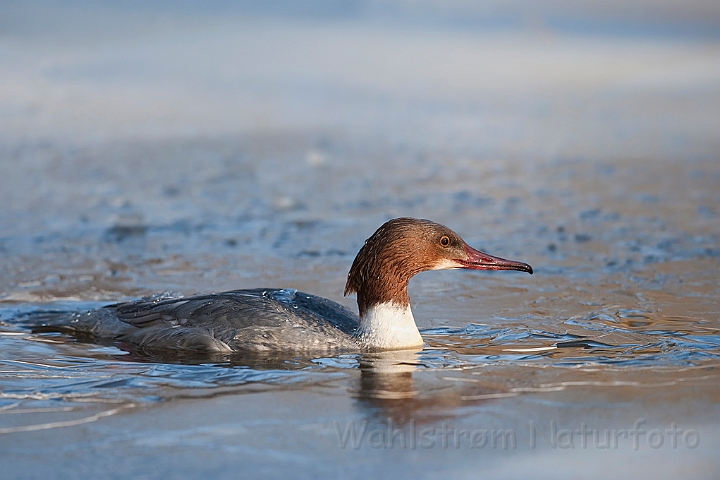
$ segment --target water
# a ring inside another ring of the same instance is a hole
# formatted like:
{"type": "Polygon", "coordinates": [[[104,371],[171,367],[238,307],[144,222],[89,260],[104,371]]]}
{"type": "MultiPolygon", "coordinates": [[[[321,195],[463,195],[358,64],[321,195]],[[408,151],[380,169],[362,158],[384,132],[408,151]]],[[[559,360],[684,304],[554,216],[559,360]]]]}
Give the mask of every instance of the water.
{"type": "Polygon", "coordinates": [[[609,2],[562,9],[546,5],[523,18],[521,4],[475,11],[459,4],[381,7],[368,2],[346,7],[320,2],[308,11],[284,13],[253,4],[176,10],[160,3],[146,9],[131,3],[113,7],[47,3],[36,11],[30,6],[8,7],[0,38],[0,305],[0,453],[7,477],[233,477],[245,475],[366,478],[377,474],[424,478],[528,477],[607,476],[717,478],[720,441],[720,320],[718,274],[720,263],[720,81],[717,11],[704,3],[668,5],[670,15],[644,10],[642,1],[616,11],[609,2]],[[448,271],[423,273],[410,282],[411,305],[427,345],[421,352],[309,357],[149,357],[56,334],[30,334],[20,323],[38,312],[80,310],[169,290],[186,294],[263,286],[293,288],[330,298],[355,309],[354,299],[341,297],[347,271],[362,242],[386,219],[404,214],[448,224],[476,248],[532,264],[535,274],[448,271]]]}

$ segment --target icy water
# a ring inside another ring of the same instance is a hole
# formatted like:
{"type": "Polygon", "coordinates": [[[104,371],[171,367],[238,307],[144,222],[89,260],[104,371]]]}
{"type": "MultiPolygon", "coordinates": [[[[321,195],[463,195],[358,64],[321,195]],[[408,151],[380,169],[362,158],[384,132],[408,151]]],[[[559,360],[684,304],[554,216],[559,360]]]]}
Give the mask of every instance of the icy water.
{"type": "Polygon", "coordinates": [[[281,12],[255,5],[175,11],[168,5],[107,7],[49,3],[5,7],[0,33],[0,454],[6,478],[210,478],[265,477],[540,478],[716,478],[720,470],[720,117],[720,14],[712,4],[668,5],[654,17],[637,2],[616,13],[610,1],[565,11],[550,4],[522,16],[523,3],[477,10],[462,4],[317,3],[308,11],[281,12]],[[21,325],[34,315],[87,309],[163,291],[187,294],[266,286],[294,288],[333,299],[355,310],[354,298],[341,298],[346,272],[363,241],[384,221],[395,216],[421,216],[448,225],[472,245],[493,254],[531,263],[536,274],[449,271],[423,273],[410,282],[411,306],[426,343],[423,351],[307,357],[150,357],[57,334],[33,334],[21,325]]]}

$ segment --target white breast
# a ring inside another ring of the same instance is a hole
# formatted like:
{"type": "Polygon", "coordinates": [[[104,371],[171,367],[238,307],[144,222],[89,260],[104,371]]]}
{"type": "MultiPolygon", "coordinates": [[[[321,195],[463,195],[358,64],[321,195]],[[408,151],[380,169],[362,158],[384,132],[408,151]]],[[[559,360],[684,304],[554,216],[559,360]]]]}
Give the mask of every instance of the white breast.
{"type": "Polygon", "coordinates": [[[357,335],[365,348],[377,350],[387,350],[422,347],[423,341],[416,325],[409,305],[405,306],[399,306],[392,303],[384,303],[367,308],[360,320],[357,335]]]}

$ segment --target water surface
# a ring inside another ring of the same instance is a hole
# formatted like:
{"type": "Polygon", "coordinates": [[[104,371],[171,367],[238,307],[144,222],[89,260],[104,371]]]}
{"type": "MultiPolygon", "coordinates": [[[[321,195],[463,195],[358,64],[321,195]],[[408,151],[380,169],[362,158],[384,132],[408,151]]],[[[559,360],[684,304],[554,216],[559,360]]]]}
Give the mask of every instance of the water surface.
{"type": "MultiPolygon", "coordinates": [[[[693,6],[705,20],[653,21],[666,27],[629,35],[600,21],[589,35],[539,9],[539,22],[504,22],[492,16],[458,24],[451,8],[433,24],[423,14],[337,13],[330,16],[257,12],[138,10],[68,9],[49,3],[44,15],[28,17],[20,6],[12,11],[26,28],[5,28],[1,40],[0,137],[0,446],[9,477],[233,477],[244,475],[365,478],[375,475],[536,478],[619,476],[716,478],[720,445],[720,286],[720,115],[720,55],[711,14],[701,2],[693,6]],[[371,355],[158,357],[23,328],[23,320],[40,312],[81,310],[164,291],[188,294],[263,286],[297,288],[355,307],[353,298],[341,298],[346,273],[361,243],[385,220],[406,214],[446,223],[476,248],[532,264],[536,274],[449,271],[423,273],[410,282],[412,308],[427,344],[422,351],[371,355]]],[[[605,22],[628,26],[608,12],[605,22]]]]}

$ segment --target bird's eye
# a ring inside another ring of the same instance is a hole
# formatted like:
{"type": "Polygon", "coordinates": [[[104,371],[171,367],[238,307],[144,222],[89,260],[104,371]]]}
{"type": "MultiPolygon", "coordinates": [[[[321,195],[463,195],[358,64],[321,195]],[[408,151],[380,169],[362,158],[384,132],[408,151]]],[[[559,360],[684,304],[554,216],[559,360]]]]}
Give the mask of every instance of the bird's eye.
{"type": "Polygon", "coordinates": [[[446,247],[450,244],[450,240],[448,236],[442,236],[440,240],[440,244],[444,247],[446,247]]]}

